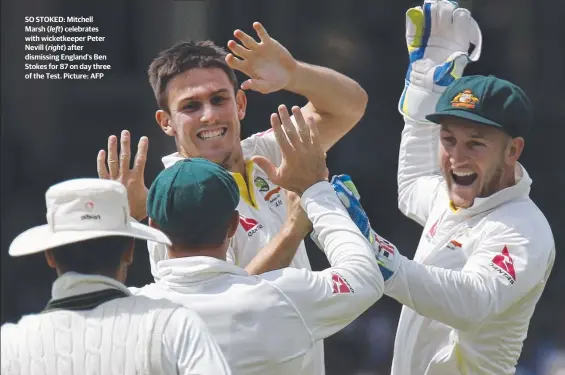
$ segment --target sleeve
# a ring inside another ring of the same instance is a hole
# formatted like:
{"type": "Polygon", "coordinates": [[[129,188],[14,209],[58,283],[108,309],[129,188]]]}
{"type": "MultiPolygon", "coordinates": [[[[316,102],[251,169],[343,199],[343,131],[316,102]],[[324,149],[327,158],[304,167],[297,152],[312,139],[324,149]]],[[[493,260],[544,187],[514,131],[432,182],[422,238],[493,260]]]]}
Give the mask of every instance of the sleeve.
{"type": "Polygon", "coordinates": [[[1,326],[0,333],[0,341],[1,351],[0,366],[2,375],[13,375],[20,374],[20,370],[17,365],[17,358],[12,346],[16,342],[15,338],[17,333],[17,329],[15,324],[10,323],[6,323],[1,326]]]}
{"type": "Polygon", "coordinates": [[[440,127],[436,124],[417,122],[405,116],[405,126],[402,133],[399,156],[397,179],[398,187],[398,207],[403,214],[423,226],[426,222],[443,180],[440,169],[438,157],[439,131],[440,127]]]}
{"type": "Polygon", "coordinates": [[[398,270],[385,287],[385,293],[422,315],[437,320],[457,329],[468,330],[493,316],[503,312],[526,296],[536,287],[543,288],[551,271],[555,251],[553,241],[529,239],[511,227],[497,223],[496,227],[487,233],[467,261],[461,271],[456,271],[420,264],[403,257],[398,270]]]}
{"type": "Polygon", "coordinates": [[[282,153],[280,147],[277,142],[272,127],[266,131],[254,134],[242,142],[242,146],[245,148],[250,148],[251,154],[265,157],[276,166],[279,166],[282,161],[282,153]]]}
{"type": "Polygon", "coordinates": [[[260,275],[281,291],[295,308],[309,330],[314,341],[328,337],[348,325],[382,296],[384,285],[383,279],[370,244],[352,221],[328,182],[324,181],[316,184],[308,189],[301,198],[302,205],[312,222],[322,248],[328,259],[331,267],[321,272],[314,272],[303,269],[288,268],[260,275]]]}
{"type": "Polygon", "coordinates": [[[168,352],[172,354],[169,360],[175,361],[178,375],[212,374],[225,375],[231,375],[231,370],[219,346],[213,337],[208,328],[200,316],[193,311],[186,308],[178,308],[173,312],[165,329],[163,340],[168,352]]]}

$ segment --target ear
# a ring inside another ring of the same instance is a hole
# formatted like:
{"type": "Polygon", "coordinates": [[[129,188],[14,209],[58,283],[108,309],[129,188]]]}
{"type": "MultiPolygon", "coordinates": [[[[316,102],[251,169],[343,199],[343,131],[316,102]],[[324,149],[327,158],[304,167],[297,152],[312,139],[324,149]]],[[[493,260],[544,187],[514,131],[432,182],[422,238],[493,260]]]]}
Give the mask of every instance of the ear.
{"type": "Polygon", "coordinates": [[[524,148],[525,142],[524,138],[520,137],[516,137],[511,140],[508,154],[507,159],[509,163],[514,163],[518,160],[522,153],[524,148]]]}
{"type": "Polygon", "coordinates": [[[230,239],[234,236],[239,225],[239,214],[238,210],[235,210],[230,220],[230,224],[228,228],[228,238],[230,238],[230,239]]]}
{"type": "Polygon", "coordinates": [[[56,269],[57,267],[55,260],[55,259],[51,250],[46,250],[45,252],[45,256],[47,263],[48,264],[50,268],[56,269]]]}
{"type": "Polygon", "coordinates": [[[173,136],[175,135],[175,131],[173,127],[171,125],[171,119],[169,113],[163,110],[157,110],[155,116],[156,120],[160,128],[169,136],[173,136]]]}
{"type": "Polygon", "coordinates": [[[236,101],[238,113],[238,117],[240,121],[244,119],[246,114],[247,99],[246,96],[245,92],[243,90],[239,89],[236,94],[236,101]]]}
{"type": "Polygon", "coordinates": [[[130,247],[122,254],[122,263],[126,264],[127,266],[131,265],[133,261],[135,244],[135,240],[132,238],[130,247]]]}

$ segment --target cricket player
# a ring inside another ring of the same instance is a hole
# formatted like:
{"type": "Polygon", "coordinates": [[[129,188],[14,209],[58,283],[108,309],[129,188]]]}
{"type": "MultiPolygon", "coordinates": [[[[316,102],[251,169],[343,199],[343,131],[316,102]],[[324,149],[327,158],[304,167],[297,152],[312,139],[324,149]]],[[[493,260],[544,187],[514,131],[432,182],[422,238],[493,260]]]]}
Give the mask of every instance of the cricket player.
{"type": "Polygon", "coordinates": [[[132,295],[124,284],[128,266],[133,261],[134,238],[169,244],[169,239],[160,231],[138,223],[128,216],[129,211],[126,188],[118,182],[96,179],[74,179],[51,186],[46,193],[47,211],[47,224],[29,229],[14,239],[9,248],[10,255],[19,256],[44,252],[48,265],[56,269],[58,276],[52,287],[52,298],[41,313],[24,316],[17,324],[5,323],[1,328],[1,375],[33,375],[126,374],[130,375],[151,374],[232,374],[223,354],[201,318],[193,311],[164,299],[158,300],[132,295]]]}
{"type": "Polygon", "coordinates": [[[531,178],[519,161],[529,129],[532,125],[532,105],[523,90],[508,81],[491,76],[472,76],[459,78],[469,59],[479,57],[467,54],[471,40],[480,49],[479,31],[468,10],[458,8],[450,1],[426,1],[423,6],[408,10],[406,35],[410,56],[410,65],[399,107],[405,122],[400,148],[398,174],[398,202],[401,212],[424,227],[414,259],[410,260],[400,254],[396,247],[373,233],[361,207],[350,181],[342,176],[333,179],[333,185],[359,224],[374,244],[385,281],[385,294],[403,304],[395,342],[392,375],[514,374],[530,320],[554,264],[555,246],[550,226],[542,213],[529,197],[531,178]]]}
{"type": "MultiPolygon", "coordinates": [[[[159,107],[155,118],[165,134],[174,138],[177,152],[161,158],[166,169],[186,157],[202,157],[222,165],[232,173],[238,185],[241,199],[239,204],[240,224],[231,240],[227,260],[255,274],[288,266],[311,270],[303,240],[308,231],[303,229],[304,213],[300,210],[289,212],[287,199],[281,188],[270,180],[265,172],[251,161],[252,156],[264,156],[275,165],[280,165],[282,154],[271,130],[241,140],[241,121],[245,118],[247,105],[245,90],[253,90],[265,94],[285,90],[304,96],[310,101],[303,107],[304,116],[312,117],[319,126],[321,144],[325,152],[350,130],[363,116],[367,102],[367,94],[355,81],[332,70],[296,61],[287,49],[270,36],[262,25],[256,22],[253,27],[258,36],[257,40],[240,30],[233,32],[239,42],[229,40],[230,53],[208,41],[179,43],[159,53],[149,67],[149,79],[159,107]],[[239,86],[233,68],[251,77],[239,86]],[[298,249],[289,259],[287,248],[298,249]]],[[[98,173],[100,177],[120,180],[127,186],[133,216],[139,220],[146,218],[146,203],[147,191],[142,174],[129,173],[130,133],[124,130],[120,140],[121,155],[118,162],[117,137],[109,136],[106,168],[106,151],[100,150],[98,157],[98,173]]],[[[314,360],[306,359],[305,368],[309,374],[324,375],[323,345],[320,341],[315,348],[314,360]]],[[[152,273],[156,278],[156,263],[167,256],[166,246],[148,243],[152,273]]],[[[139,142],[137,156],[145,164],[148,138],[142,137],[139,142]]]]}
{"type": "Polygon", "coordinates": [[[319,235],[318,240],[332,267],[320,272],[313,272],[307,269],[285,268],[253,276],[226,259],[229,243],[240,225],[239,206],[239,190],[235,179],[223,168],[203,158],[185,158],[161,172],[150,188],[148,199],[149,224],[164,231],[171,239],[172,245],[168,247],[168,259],[156,263],[158,281],[140,289],[133,289],[134,293],[156,298],[164,297],[192,308],[205,320],[223,351],[234,374],[249,375],[311,375],[303,366],[304,358],[316,343],[345,327],[382,296],[383,280],[371,246],[350,218],[326,179],[325,155],[320,144],[315,123],[306,124],[299,107],[294,107],[295,127],[285,106],[280,106],[278,115],[272,115],[274,134],[281,144],[282,163],[277,169],[267,158],[255,158],[272,182],[301,196],[301,204],[319,235]]]}

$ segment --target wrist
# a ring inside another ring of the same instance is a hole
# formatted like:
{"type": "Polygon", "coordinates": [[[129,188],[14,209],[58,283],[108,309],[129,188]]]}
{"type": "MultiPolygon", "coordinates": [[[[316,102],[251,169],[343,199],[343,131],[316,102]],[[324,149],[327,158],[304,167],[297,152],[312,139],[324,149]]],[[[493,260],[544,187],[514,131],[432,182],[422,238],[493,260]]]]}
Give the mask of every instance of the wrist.
{"type": "Polygon", "coordinates": [[[311,230],[311,227],[306,225],[295,218],[289,217],[286,221],[281,228],[281,232],[284,237],[289,240],[295,241],[299,241],[305,238],[311,230]]]}
{"type": "Polygon", "coordinates": [[[286,90],[295,93],[299,94],[301,90],[302,91],[301,87],[301,83],[305,81],[304,76],[308,74],[309,69],[307,64],[296,60],[296,66],[291,70],[289,74],[289,78],[288,82],[284,88],[286,90]]]}
{"type": "Polygon", "coordinates": [[[302,197],[306,191],[310,190],[313,186],[315,186],[319,183],[324,181],[327,182],[327,179],[325,178],[320,178],[310,182],[310,184],[297,187],[294,191],[298,196],[302,197]]]}
{"type": "Polygon", "coordinates": [[[435,112],[435,108],[441,94],[434,92],[430,89],[407,81],[402,95],[399,102],[398,109],[401,114],[416,122],[431,123],[424,117],[429,114],[435,112]]]}

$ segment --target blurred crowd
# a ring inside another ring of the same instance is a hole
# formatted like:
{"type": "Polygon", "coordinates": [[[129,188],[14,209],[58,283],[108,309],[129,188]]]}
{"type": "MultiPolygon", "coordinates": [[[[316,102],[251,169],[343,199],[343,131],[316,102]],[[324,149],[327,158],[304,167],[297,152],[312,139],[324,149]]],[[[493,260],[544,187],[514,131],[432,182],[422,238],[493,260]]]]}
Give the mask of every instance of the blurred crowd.
{"type": "MultiPolygon", "coordinates": [[[[22,314],[40,311],[48,301],[54,274],[46,265],[42,254],[24,259],[12,259],[7,254],[9,243],[19,232],[45,221],[44,192],[52,184],[67,178],[96,176],[95,158],[98,150],[105,147],[107,136],[129,128],[135,141],[142,135],[148,135],[150,142],[146,179],[149,184],[162,168],[160,157],[171,152],[175,145],[156,125],[153,115],[156,105],[144,71],[156,52],[182,37],[207,38],[226,44],[235,28],[249,30],[253,21],[258,20],[298,59],[336,69],[360,82],[370,96],[367,111],[359,125],[327,154],[330,174],[348,173],[355,181],[372,224],[384,237],[394,242],[408,258],[415,252],[421,228],[401,215],[396,206],[396,160],[403,121],[396,109],[407,62],[404,38],[404,11],[419,2],[405,0],[392,2],[320,0],[251,1],[159,2],[102,1],[77,3],[62,1],[37,1],[36,8],[25,7],[18,2],[5,3],[2,15],[2,201],[1,205],[2,287],[2,323],[17,320],[22,314]],[[91,49],[108,55],[112,70],[104,80],[96,82],[24,81],[23,15],[93,15],[106,42],[91,49]]],[[[565,183],[560,146],[565,135],[565,42],[565,26],[560,18],[565,10],[565,3],[557,0],[498,0],[487,4],[467,2],[483,30],[484,44],[481,60],[468,68],[466,74],[491,74],[508,79],[523,87],[533,100],[536,111],[536,123],[522,161],[534,180],[531,196],[545,214],[554,232],[557,254],[552,276],[534,315],[520,361],[518,375],[565,375],[565,299],[560,286],[565,284],[561,246],[565,241],[564,195],[565,183]]],[[[327,375],[381,375],[389,372],[400,304],[385,297],[344,330],[326,341],[327,375]]],[[[268,127],[268,117],[278,104],[303,104],[304,99],[282,92],[266,96],[249,92],[248,117],[243,122],[243,137],[268,127]]],[[[151,279],[145,243],[138,241],[135,261],[128,278],[129,285],[143,285],[151,279]]],[[[328,266],[323,254],[308,240],[307,245],[313,268],[320,269],[328,266]]]]}

